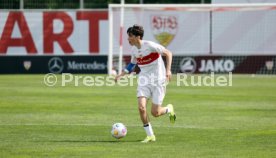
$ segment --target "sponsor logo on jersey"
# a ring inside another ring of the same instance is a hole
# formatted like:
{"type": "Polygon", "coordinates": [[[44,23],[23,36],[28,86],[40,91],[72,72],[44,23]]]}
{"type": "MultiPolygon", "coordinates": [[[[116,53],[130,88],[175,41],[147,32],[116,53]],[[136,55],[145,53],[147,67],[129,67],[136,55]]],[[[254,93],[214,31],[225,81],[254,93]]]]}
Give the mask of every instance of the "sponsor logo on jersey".
{"type": "Polygon", "coordinates": [[[159,58],[160,55],[156,52],[153,52],[148,55],[140,58],[137,58],[137,61],[138,65],[145,65],[150,63],[154,61],[159,58]]]}

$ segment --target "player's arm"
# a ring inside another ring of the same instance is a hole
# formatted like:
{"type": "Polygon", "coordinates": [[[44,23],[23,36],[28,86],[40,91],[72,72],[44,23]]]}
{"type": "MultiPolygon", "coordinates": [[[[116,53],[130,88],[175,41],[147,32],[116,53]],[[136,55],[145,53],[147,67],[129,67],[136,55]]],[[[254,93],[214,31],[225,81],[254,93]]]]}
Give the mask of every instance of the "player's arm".
{"type": "Polygon", "coordinates": [[[135,66],[137,62],[137,60],[135,56],[133,54],[131,57],[131,61],[130,62],[121,73],[122,74],[117,75],[115,78],[115,82],[116,82],[122,77],[127,74],[131,73],[135,66]]]}
{"type": "Polygon", "coordinates": [[[129,63],[126,68],[122,71],[123,72],[115,77],[115,82],[116,82],[122,77],[127,74],[131,73],[134,68],[136,64],[132,63],[129,63]]]}
{"type": "Polygon", "coordinates": [[[166,59],[166,75],[167,81],[170,81],[171,79],[172,74],[171,71],[172,58],[172,54],[168,49],[164,49],[163,53],[163,57],[164,55],[166,59]]]}

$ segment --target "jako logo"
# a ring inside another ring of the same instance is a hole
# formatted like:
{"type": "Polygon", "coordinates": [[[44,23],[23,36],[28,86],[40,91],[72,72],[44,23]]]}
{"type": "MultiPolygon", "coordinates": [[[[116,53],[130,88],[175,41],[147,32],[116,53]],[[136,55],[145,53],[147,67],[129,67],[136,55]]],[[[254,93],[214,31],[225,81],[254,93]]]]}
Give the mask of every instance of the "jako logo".
{"type": "Polygon", "coordinates": [[[233,71],[235,66],[234,67],[234,63],[233,61],[228,59],[229,60],[224,60],[220,59],[222,60],[201,60],[201,66],[198,71],[201,72],[231,72],[233,71]]]}
{"type": "Polygon", "coordinates": [[[196,62],[193,58],[189,57],[182,59],[182,61],[180,63],[180,68],[181,72],[186,73],[191,73],[195,72],[196,68],[197,67],[196,62]]]}

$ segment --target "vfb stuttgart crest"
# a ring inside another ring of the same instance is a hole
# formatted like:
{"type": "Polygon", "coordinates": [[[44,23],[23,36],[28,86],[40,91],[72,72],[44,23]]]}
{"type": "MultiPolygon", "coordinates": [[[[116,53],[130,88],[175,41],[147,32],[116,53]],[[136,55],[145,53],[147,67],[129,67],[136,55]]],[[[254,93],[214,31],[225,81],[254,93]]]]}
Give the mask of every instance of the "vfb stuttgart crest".
{"type": "Polygon", "coordinates": [[[27,70],[28,71],[31,67],[31,63],[32,65],[31,61],[25,61],[24,60],[23,65],[26,71],[27,70]]]}
{"type": "Polygon", "coordinates": [[[174,38],[176,34],[178,27],[178,20],[176,16],[168,15],[155,15],[151,17],[151,24],[153,32],[154,35],[156,39],[161,45],[165,46],[165,47],[169,45],[170,43],[174,38]]]}

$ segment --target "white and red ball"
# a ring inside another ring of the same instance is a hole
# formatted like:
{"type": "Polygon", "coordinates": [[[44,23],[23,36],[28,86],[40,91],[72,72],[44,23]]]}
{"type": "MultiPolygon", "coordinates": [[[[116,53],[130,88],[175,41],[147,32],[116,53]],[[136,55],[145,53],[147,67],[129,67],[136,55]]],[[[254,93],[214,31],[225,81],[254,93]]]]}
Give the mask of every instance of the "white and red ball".
{"type": "Polygon", "coordinates": [[[114,138],[119,139],[125,137],[127,133],[127,129],[125,125],[122,123],[116,123],[114,124],[113,124],[112,128],[111,133],[114,138]]]}

